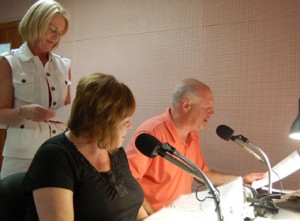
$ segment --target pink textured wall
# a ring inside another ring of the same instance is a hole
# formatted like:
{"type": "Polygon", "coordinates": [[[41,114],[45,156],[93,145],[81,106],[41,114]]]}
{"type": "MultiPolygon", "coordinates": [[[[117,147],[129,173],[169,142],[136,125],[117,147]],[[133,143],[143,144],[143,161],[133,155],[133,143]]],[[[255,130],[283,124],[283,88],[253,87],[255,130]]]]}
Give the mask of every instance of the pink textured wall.
{"type": "MultiPolygon", "coordinates": [[[[136,97],[138,106],[136,114],[132,117],[133,131],[145,119],[163,112],[170,103],[172,89],[177,82],[188,77],[194,77],[207,83],[214,92],[216,113],[205,130],[200,132],[202,139],[202,147],[210,167],[230,173],[243,174],[253,171],[265,171],[266,167],[258,162],[233,142],[226,142],[217,137],[215,130],[219,124],[228,124],[239,134],[243,134],[265,151],[270,158],[272,166],[297,149],[300,153],[300,141],[293,141],[288,138],[289,127],[297,114],[298,100],[300,93],[300,0],[283,1],[273,0],[107,0],[61,0],[60,2],[70,11],[72,19],[71,29],[61,44],[58,53],[72,59],[73,85],[73,95],[79,78],[88,72],[107,72],[115,75],[130,86],[136,97]]],[[[0,22],[19,19],[33,1],[15,0],[2,0],[0,11],[0,22]]],[[[299,171],[282,181],[284,189],[300,189],[300,173],[299,171]]]]}

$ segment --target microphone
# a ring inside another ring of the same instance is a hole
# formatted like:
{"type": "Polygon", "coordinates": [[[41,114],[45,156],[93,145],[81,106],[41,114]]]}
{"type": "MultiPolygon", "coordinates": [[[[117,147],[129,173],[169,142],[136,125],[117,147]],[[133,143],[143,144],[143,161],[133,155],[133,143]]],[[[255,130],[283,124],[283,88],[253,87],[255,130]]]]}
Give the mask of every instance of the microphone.
{"type": "Polygon", "coordinates": [[[254,144],[248,139],[242,135],[233,136],[234,130],[229,127],[225,125],[219,125],[216,130],[217,135],[223,139],[228,141],[231,140],[235,142],[242,147],[249,153],[261,162],[267,165],[268,169],[268,174],[269,188],[268,193],[271,194],[272,194],[272,190],[271,171],[272,171],[269,159],[268,157],[261,148],[254,144]],[[260,154],[263,158],[263,159],[246,145],[243,144],[245,143],[256,149],[260,154]]]}
{"type": "Polygon", "coordinates": [[[154,158],[159,155],[160,156],[166,159],[180,168],[184,170],[192,175],[197,178],[198,178],[198,176],[192,168],[168,154],[166,153],[168,152],[172,153],[176,152],[176,156],[178,152],[177,152],[174,147],[171,146],[166,143],[162,144],[157,138],[151,135],[146,133],[141,133],[143,134],[138,135],[136,139],[135,144],[138,150],[144,155],[150,158],[154,158]]]}
{"type": "Polygon", "coordinates": [[[248,147],[241,142],[247,143],[249,140],[245,137],[241,135],[233,136],[234,130],[229,127],[225,125],[219,125],[216,130],[217,135],[221,138],[227,141],[231,140],[235,142],[243,148],[249,153],[252,155],[261,162],[264,163],[266,162],[257,154],[248,147]]]}
{"type": "Polygon", "coordinates": [[[224,219],[221,212],[220,202],[220,198],[219,193],[212,183],[203,172],[203,171],[198,168],[195,164],[185,157],[173,147],[167,143],[161,143],[158,139],[151,135],[146,133],[141,133],[143,134],[138,135],[136,139],[135,144],[137,148],[141,153],[150,158],[153,158],[159,155],[160,156],[166,159],[180,168],[186,171],[192,175],[196,178],[202,181],[210,191],[213,196],[219,221],[223,221],[224,219]],[[178,160],[170,155],[174,155],[181,160],[178,160]]]}
{"type": "Polygon", "coordinates": [[[229,141],[231,139],[234,132],[234,130],[229,127],[225,125],[219,125],[216,130],[217,135],[223,139],[227,141],[229,141]]]}
{"type": "Polygon", "coordinates": [[[153,158],[157,156],[158,155],[158,151],[161,146],[161,142],[159,140],[149,134],[143,133],[139,135],[138,135],[135,141],[135,144],[137,148],[141,153],[150,158],[153,158]]]}

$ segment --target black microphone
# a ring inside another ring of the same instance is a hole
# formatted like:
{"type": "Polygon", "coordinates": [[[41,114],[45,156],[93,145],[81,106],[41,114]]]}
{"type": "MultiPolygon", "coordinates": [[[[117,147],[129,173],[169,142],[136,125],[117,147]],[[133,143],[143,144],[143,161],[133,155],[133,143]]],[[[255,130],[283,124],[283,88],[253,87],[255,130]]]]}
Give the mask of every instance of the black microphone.
{"type": "Polygon", "coordinates": [[[250,142],[249,141],[247,138],[242,135],[233,136],[234,130],[228,126],[224,125],[219,125],[216,130],[217,135],[221,138],[227,141],[231,140],[235,142],[242,147],[249,153],[252,155],[261,162],[264,163],[266,162],[257,154],[249,148],[242,143],[243,142],[246,143],[250,142]]]}
{"type": "Polygon", "coordinates": [[[268,169],[269,190],[269,194],[272,194],[272,180],[271,176],[272,176],[271,172],[272,170],[270,162],[268,157],[264,151],[245,137],[242,135],[233,136],[234,130],[229,127],[225,125],[219,125],[216,130],[216,132],[218,136],[227,141],[231,140],[235,142],[242,147],[249,153],[252,155],[261,162],[267,165],[268,169]],[[247,146],[243,144],[245,143],[258,151],[262,157],[262,158],[247,146]]]}
{"type": "Polygon", "coordinates": [[[234,132],[234,130],[229,127],[225,125],[219,125],[216,130],[217,135],[223,139],[227,141],[229,141],[231,139],[234,132]]]}
{"type": "Polygon", "coordinates": [[[166,142],[165,143],[161,143],[157,138],[151,135],[146,133],[141,133],[136,139],[135,144],[138,150],[146,156],[153,158],[159,155],[163,157],[165,157],[165,156],[167,152],[174,156],[179,157],[180,154],[176,149],[166,142]]]}
{"type": "Polygon", "coordinates": [[[193,169],[188,165],[187,165],[175,158],[168,154],[166,153],[168,152],[173,155],[178,156],[179,154],[174,147],[171,146],[167,143],[163,143],[163,144],[155,137],[151,135],[146,133],[141,133],[143,134],[138,135],[136,139],[135,144],[138,150],[144,155],[150,158],[153,158],[159,155],[177,166],[182,169],[189,173],[195,177],[197,177],[197,175],[193,169]]]}
{"type": "Polygon", "coordinates": [[[185,157],[173,147],[166,142],[162,144],[158,139],[151,135],[146,133],[142,133],[136,137],[135,144],[137,148],[141,153],[150,158],[154,158],[158,155],[164,158],[192,175],[192,176],[205,183],[205,184],[210,191],[210,194],[212,194],[217,208],[216,209],[219,221],[223,221],[223,217],[221,212],[220,203],[220,198],[219,193],[212,183],[203,172],[203,171],[198,168],[195,164],[185,157]],[[172,155],[176,156],[177,158],[170,156],[172,155]]]}
{"type": "Polygon", "coordinates": [[[161,147],[161,143],[162,144],[157,138],[146,133],[141,133],[143,134],[138,135],[135,141],[135,144],[137,148],[141,153],[150,158],[153,158],[157,156],[158,155],[158,151],[161,147]]]}
{"type": "Polygon", "coordinates": [[[230,126],[223,125],[219,125],[216,130],[216,132],[218,135],[218,136],[227,141],[231,140],[234,141],[237,139],[238,139],[246,143],[248,142],[248,139],[242,135],[233,136],[234,130],[229,127],[230,126]]]}

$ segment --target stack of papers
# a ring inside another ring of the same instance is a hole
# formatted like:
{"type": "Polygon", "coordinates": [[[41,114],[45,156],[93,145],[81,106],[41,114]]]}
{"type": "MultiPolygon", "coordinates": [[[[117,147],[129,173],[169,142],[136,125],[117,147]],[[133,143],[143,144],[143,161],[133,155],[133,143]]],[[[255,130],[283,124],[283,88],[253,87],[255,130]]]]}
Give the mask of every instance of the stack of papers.
{"type": "MultiPolygon", "coordinates": [[[[147,218],[146,221],[163,221],[167,220],[174,221],[180,220],[197,221],[202,220],[217,221],[219,220],[218,215],[216,211],[216,206],[215,202],[213,198],[206,198],[213,196],[207,192],[208,190],[196,193],[189,194],[187,195],[183,195],[175,201],[168,207],[161,210],[147,218]],[[200,199],[201,201],[197,200],[200,199]]],[[[238,176],[238,178],[224,185],[218,187],[219,192],[220,196],[220,203],[221,213],[224,217],[224,221],[244,221],[243,213],[244,211],[244,200],[242,178],[238,176]]]]}

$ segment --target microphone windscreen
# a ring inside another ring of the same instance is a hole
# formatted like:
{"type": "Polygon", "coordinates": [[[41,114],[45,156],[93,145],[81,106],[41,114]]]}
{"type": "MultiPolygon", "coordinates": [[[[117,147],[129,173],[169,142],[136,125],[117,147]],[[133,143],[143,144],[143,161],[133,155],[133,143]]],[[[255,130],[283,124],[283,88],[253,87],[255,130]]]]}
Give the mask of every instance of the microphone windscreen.
{"type": "Polygon", "coordinates": [[[136,139],[135,144],[138,150],[143,154],[148,157],[153,158],[157,156],[158,151],[159,147],[160,149],[161,143],[158,139],[151,135],[146,133],[141,133],[143,134],[138,135],[136,139]]]}
{"type": "Polygon", "coordinates": [[[227,141],[229,141],[231,138],[234,132],[234,130],[229,127],[225,125],[219,125],[216,130],[217,135],[223,139],[227,141]]]}

